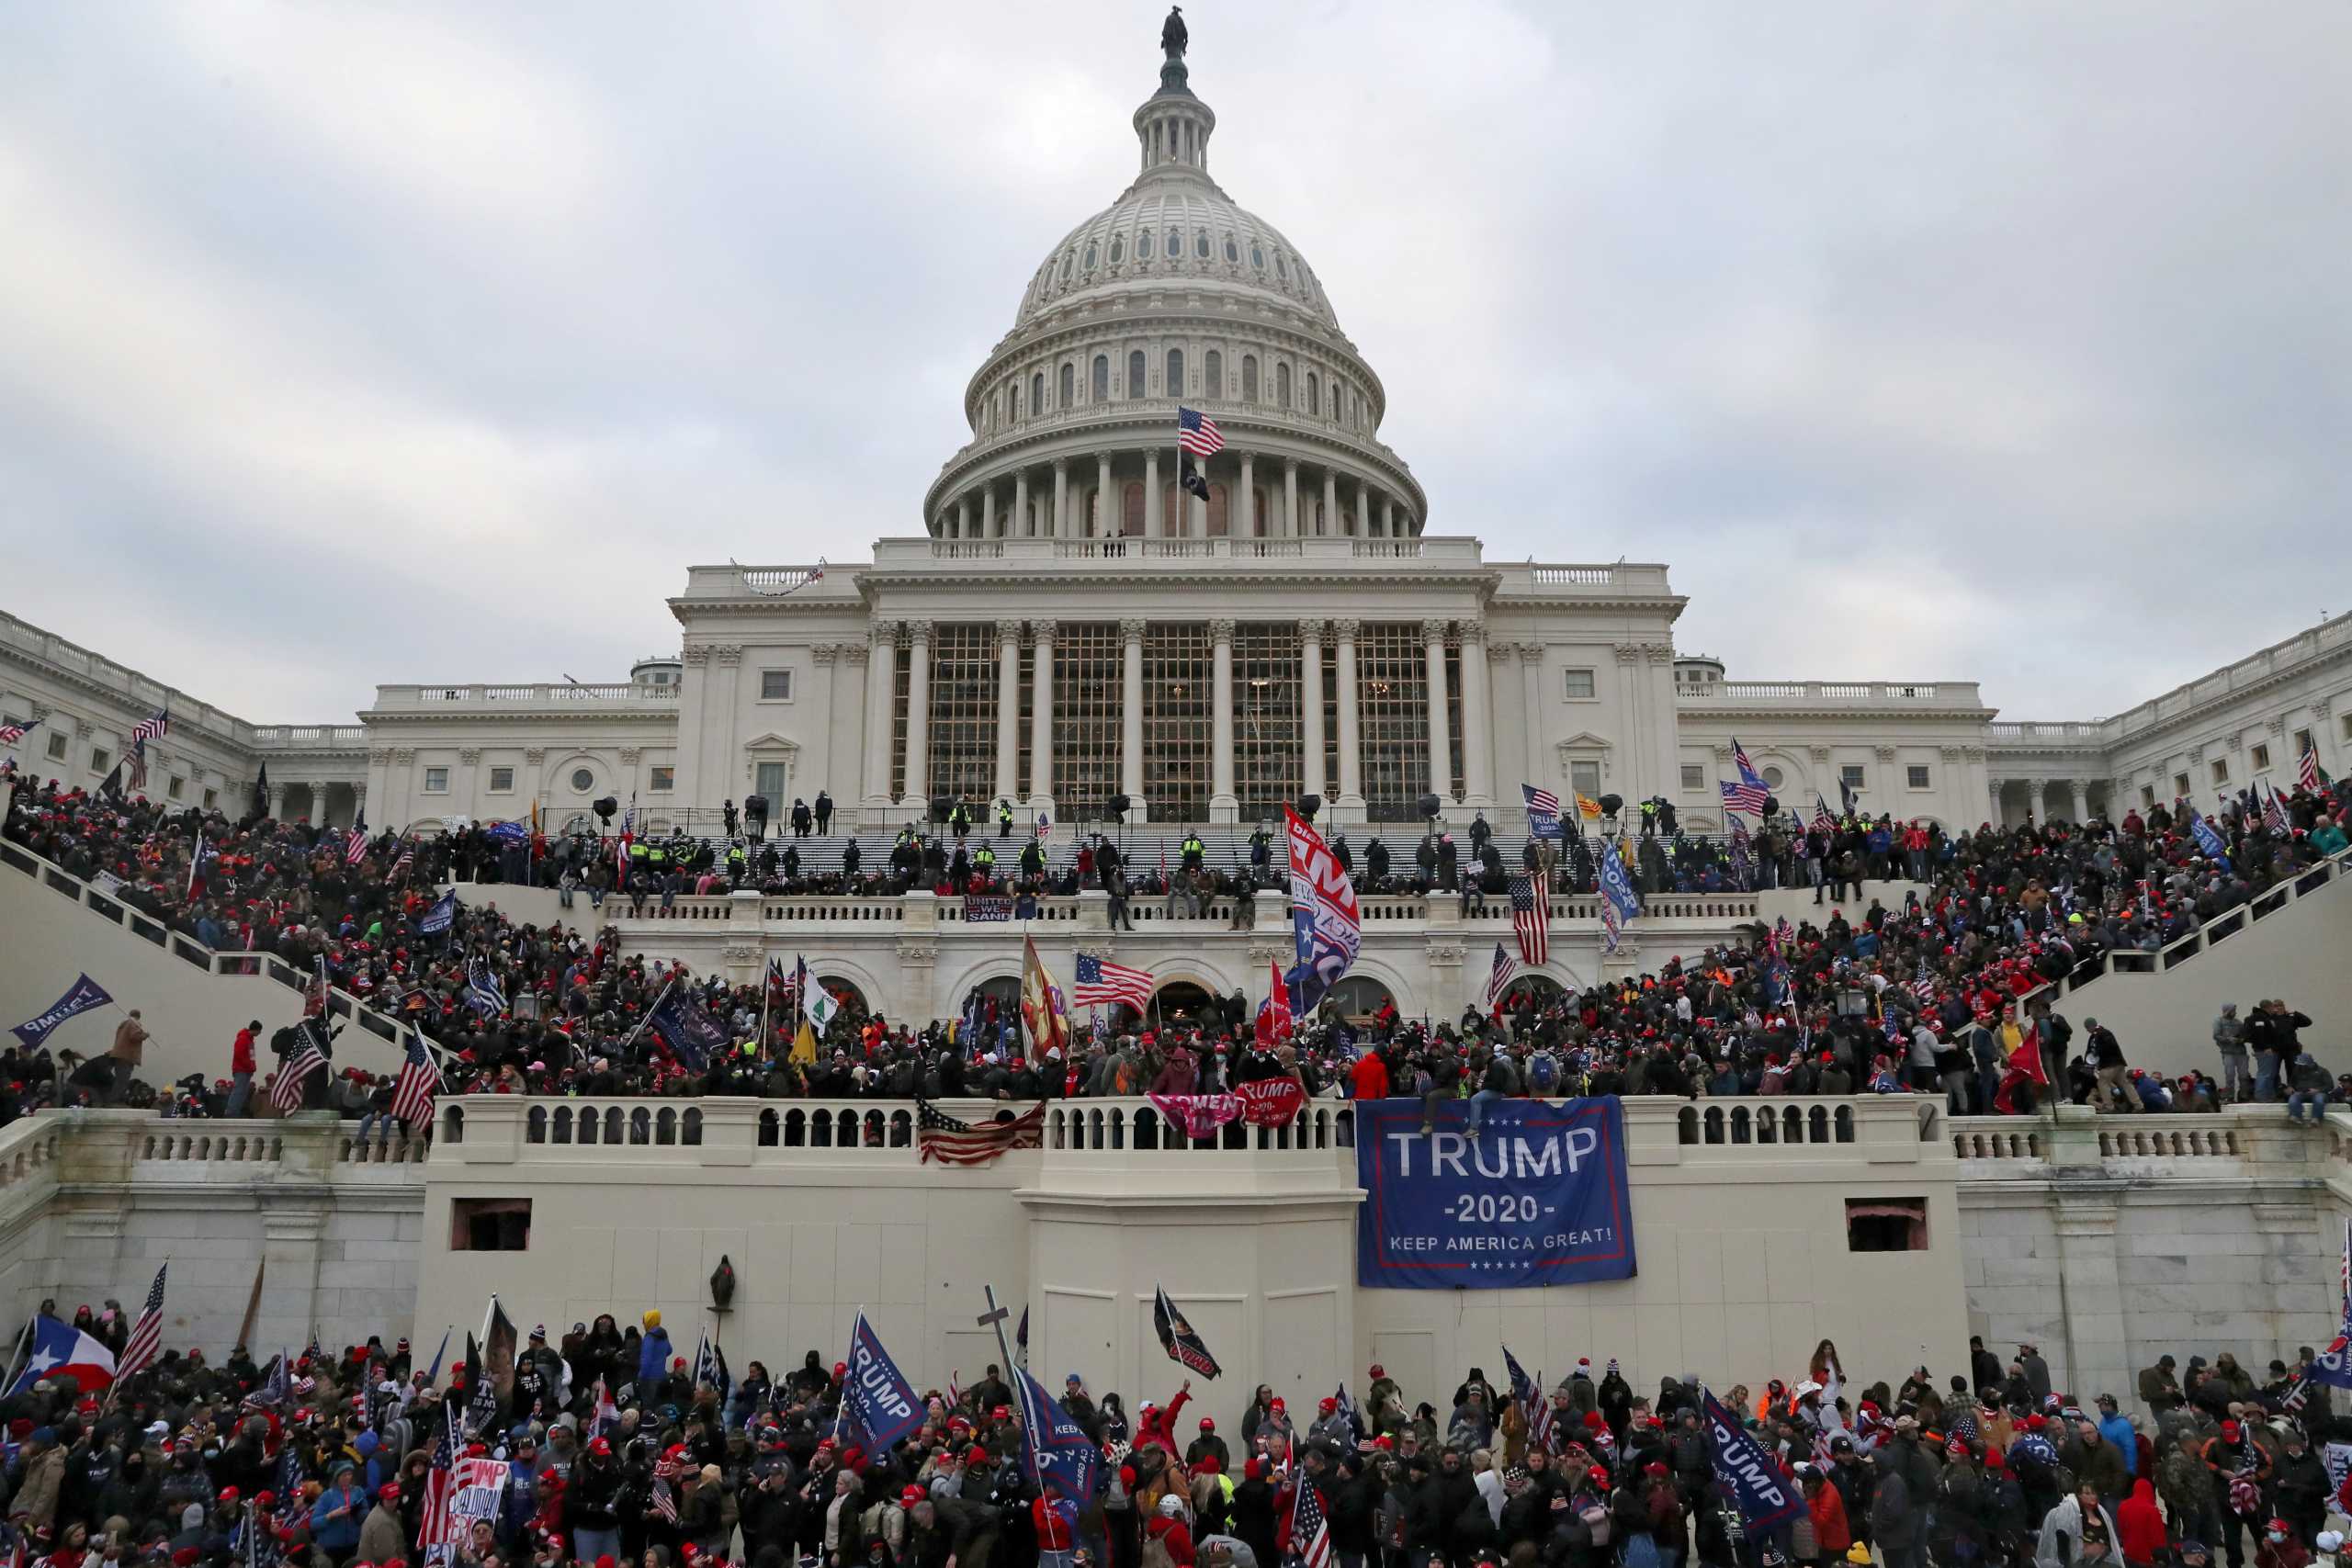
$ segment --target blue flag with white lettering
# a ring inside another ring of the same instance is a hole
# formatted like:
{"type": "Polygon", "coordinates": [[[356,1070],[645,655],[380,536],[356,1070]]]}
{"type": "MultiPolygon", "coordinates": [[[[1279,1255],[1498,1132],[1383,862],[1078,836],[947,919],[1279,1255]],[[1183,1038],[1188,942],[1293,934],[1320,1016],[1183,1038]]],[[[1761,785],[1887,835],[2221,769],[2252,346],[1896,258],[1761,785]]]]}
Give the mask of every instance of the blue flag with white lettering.
{"type": "Polygon", "coordinates": [[[925,1416],[925,1404],[895,1364],[862,1312],[854,1325],[848,1355],[848,1369],[842,1384],[845,1413],[865,1433],[869,1454],[878,1457],[922,1427],[925,1416]]]}
{"type": "Polygon", "coordinates": [[[40,1049],[54,1030],[79,1014],[112,1003],[113,998],[84,972],[57,1002],[27,1022],[14,1027],[13,1032],[28,1049],[40,1049]]]}
{"type": "Polygon", "coordinates": [[[727,1043],[725,1032],[700,1009],[689,1006],[684,998],[674,987],[648,1016],[650,1025],[668,1044],[678,1062],[690,1072],[703,1072],[712,1052],[723,1049],[727,1043]]]}
{"type": "Polygon", "coordinates": [[[1703,1411],[1710,1435],[1711,1458],[1717,1478],[1734,1496],[1750,1532],[1769,1531],[1805,1510],[1806,1505],[1794,1483],[1784,1476],[1779,1465],[1737,1425],[1713,1393],[1702,1391],[1703,1411]]]}
{"type": "Polygon", "coordinates": [[[457,893],[454,887],[446,892],[427,911],[418,923],[418,931],[424,935],[439,935],[447,931],[459,908],[457,893]]]}
{"type": "Polygon", "coordinates": [[[1023,1440],[1041,1492],[1050,1483],[1064,1503],[1074,1508],[1085,1508],[1093,1499],[1102,1457],[1100,1450],[1025,1369],[1016,1368],[1023,1440]]]}
{"type": "Polygon", "coordinates": [[[2192,809],[2189,814],[2191,832],[2199,851],[2226,869],[2230,864],[2226,852],[2226,845],[2218,832],[2208,820],[2192,809]]]}

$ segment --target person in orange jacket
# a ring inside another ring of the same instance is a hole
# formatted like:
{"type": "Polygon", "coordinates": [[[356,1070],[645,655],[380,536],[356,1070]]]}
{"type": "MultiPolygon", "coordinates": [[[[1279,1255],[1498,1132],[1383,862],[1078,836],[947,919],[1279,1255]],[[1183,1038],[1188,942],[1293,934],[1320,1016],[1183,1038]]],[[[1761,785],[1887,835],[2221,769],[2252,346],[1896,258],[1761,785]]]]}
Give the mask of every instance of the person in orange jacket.
{"type": "Polygon", "coordinates": [[[1826,1472],[1809,1462],[1799,1466],[1796,1470],[1813,1524],[1818,1560],[1826,1563],[1842,1559],[1852,1544],[1852,1534],[1839,1489],[1829,1482],[1826,1472]]]}

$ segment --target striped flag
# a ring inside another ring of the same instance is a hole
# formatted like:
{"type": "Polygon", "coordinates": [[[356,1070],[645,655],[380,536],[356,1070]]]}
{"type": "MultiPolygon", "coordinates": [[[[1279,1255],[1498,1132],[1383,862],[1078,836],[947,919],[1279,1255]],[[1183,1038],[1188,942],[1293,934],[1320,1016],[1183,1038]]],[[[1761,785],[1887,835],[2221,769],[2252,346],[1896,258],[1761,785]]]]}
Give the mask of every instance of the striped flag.
{"type": "Polygon", "coordinates": [[[0,746],[13,745],[23,738],[27,731],[26,727],[12,723],[0,723],[0,746]]]}
{"type": "Polygon", "coordinates": [[[161,1324],[168,1268],[168,1258],[158,1270],[141,1313],[131,1327],[117,1362],[116,1380],[118,1384],[153,1362],[160,1351],[161,1324]]]}
{"type": "Polygon", "coordinates": [[[1561,804],[1555,793],[1524,782],[1521,785],[1532,837],[1558,839],[1562,836],[1561,804]]]}
{"type": "Polygon", "coordinates": [[[1077,956],[1071,999],[1074,1006],[1096,1006],[1124,1003],[1141,1012],[1148,1007],[1154,989],[1151,971],[1109,962],[1095,955],[1081,953],[1077,956]]]}
{"type": "Polygon", "coordinates": [[[1018,1116],[972,1125],[941,1112],[927,1100],[918,1099],[919,1164],[937,1160],[949,1165],[986,1165],[1008,1151],[1043,1147],[1045,1102],[1018,1116]]]}
{"type": "Polygon", "coordinates": [[[1728,812],[1742,812],[1761,817],[1770,792],[1764,782],[1755,771],[1746,751],[1734,737],[1733,745],[1735,764],[1739,776],[1737,784],[1724,783],[1720,785],[1724,807],[1728,812]]]}
{"type": "Polygon", "coordinates": [[[414,858],[413,846],[411,840],[403,840],[399,852],[390,870],[389,876],[395,880],[406,874],[413,866],[414,858]]]}
{"type": "Polygon", "coordinates": [[[1509,886],[1513,912],[1513,924],[1521,960],[1530,968],[1541,968],[1548,960],[1548,897],[1539,894],[1527,875],[1510,877],[1509,886]]]}
{"type": "Polygon", "coordinates": [[[347,866],[356,866],[366,858],[370,841],[364,829],[364,821],[356,821],[347,838],[345,848],[345,857],[347,866]]]}
{"type": "Polygon", "coordinates": [[[2314,742],[2306,742],[2298,761],[2298,781],[2301,789],[2317,792],[2322,784],[2322,774],[2314,742]]]}
{"type": "Polygon", "coordinates": [[[130,733],[134,744],[142,743],[148,739],[158,738],[168,733],[170,727],[167,703],[164,708],[136,725],[130,733]]]}
{"type": "Polygon", "coordinates": [[[477,960],[469,965],[468,991],[469,1006],[487,1016],[494,1016],[507,1010],[507,1000],[496,977],[483,962],[477,960]]]}
{"type": "Polygon", "coordinates": [[[1206,457],[1222,449],[1225,441],[1214,421],[1197,411],[1180,406],[1178,412],[1179,433],[1178,444],[1182,451],[1196,457],[1206,457]]]}
{"type": "Polygon", "coordinates": [[[413,1128],[431,1122],[438,1091],[442,1086],[442,1076],[420,1033],[413,1032],[396,1084],[391,1111],[394,1117],[413,1128]]]}
{"type": "Polygon", "coordinates": [[[1505,946],[1498,942],[1486,988],[1486,1002],[1490,1012],[1498,1009],[1517,972],[1517,967],[1505,946]]]}
{"type": "Polygon", "coordinates": [[[1328,1568],[1331,1561],[1331,1544],[1325,1509],[1318,1493],[1311,1480],[1302,1473],[1298,1479],[1291,1521],[1289,1561],[1305,1568],[1328,1568]]]}
{"type": "Polygon", "coordinates": [[[307,1020],[298,1028],[300,1043],[300,1048],[290,1054],[277,1072],[270,1090],[270,1101],[283,1114],[290,1114],[301,1106],[304,1083],[311,1074],[324,1069],[327,1061],[317,1042],[314,1032],[322,1027],[314,1020],[307,1020]]]}
{"type": "Polygon", "coordinates": [[[683,1462],[678,1459],[665,1452],[654,1464],[650,1497],[650,1510],[671,1525],[676,1524],[678,1517],[673,1484],[681,1471],[683,1462]]]}
{"type": "MultiPolygon", "coordinates": [[[[447,1540],[450,1520],[453,1472],[458,1444],[457,1416],[458,1401],[444,1401],[442,1429],[433,1448],[416,1538],[425,1562],[447,1562],[451,1555],[447,1540]]],[[[284,1446],[288,1456],[295,1455],[296,1446],[289,1442],[284,1446]]],[[[292,1493],[299,1501],[301,1491],[298,1483],[292,1493]]]]}
{"type": "Polygon", "coordinates": [[[2283,836],[2290,831],[2290,821],[2274,787],[2267,790],[2263,807],[2263,818],[2266,828],[2283,836]]]}
{"type": "Polygon", "coordinates": [[[1812,829],[1827,834],[1834,834],[1836,828],[1836,820],[1826,805],[1826,801],[1817,791],[1816,795],[1816,808],[1810,824],[1812,829]]]}

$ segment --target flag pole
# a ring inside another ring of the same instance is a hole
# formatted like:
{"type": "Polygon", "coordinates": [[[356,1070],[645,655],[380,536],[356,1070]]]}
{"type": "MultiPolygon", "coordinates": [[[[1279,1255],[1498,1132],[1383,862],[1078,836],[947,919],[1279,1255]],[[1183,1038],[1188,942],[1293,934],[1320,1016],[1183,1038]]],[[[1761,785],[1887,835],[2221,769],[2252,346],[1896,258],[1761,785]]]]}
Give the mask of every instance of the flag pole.
{"type": "Polygon", "coordinates": [[[28,1316],[12,1355],[6,1382],[1,1387],[13,1387],[20,1372],[28,1353],[28,1348],[39,1314],[37,1309],[35,1314],[28,1316]]]}

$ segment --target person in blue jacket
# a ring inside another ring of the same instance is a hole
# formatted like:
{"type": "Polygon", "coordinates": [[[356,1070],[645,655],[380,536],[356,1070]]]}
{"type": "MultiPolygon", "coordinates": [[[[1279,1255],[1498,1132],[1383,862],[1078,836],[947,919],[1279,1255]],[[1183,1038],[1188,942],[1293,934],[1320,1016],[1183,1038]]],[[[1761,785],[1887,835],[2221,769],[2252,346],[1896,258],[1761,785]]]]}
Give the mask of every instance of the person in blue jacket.
{"type": "Polygon", "coordinates": [[[668,1372],[672,1357],[669,1337],[662,1325],[660,1310],[649,1309],[642,1315],[642,1333],[636,1380],[639,1388],[650,1390],[668,1372]]]}
{"type": "Polygon", "coordinates": [[[356,1483],[356,1467],[347,1460],[337,1462],[331,1482],[310,1514],[312,1542],[337,1562],[348,1557],[357,1545],[362,1521],[369,1507],[368,1496],[356,1483]]]}

